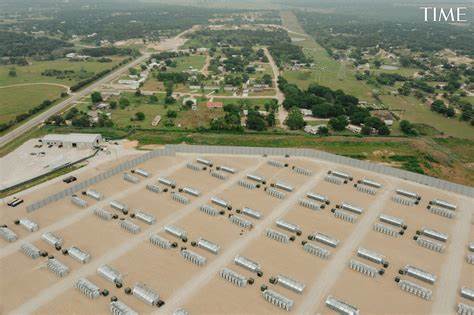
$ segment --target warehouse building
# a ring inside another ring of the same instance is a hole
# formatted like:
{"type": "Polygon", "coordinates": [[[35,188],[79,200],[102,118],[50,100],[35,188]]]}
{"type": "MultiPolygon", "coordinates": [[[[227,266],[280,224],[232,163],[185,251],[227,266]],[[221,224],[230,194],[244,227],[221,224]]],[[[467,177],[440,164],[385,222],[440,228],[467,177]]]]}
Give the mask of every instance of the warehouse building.
{"type": "Polygon", "coordinates": [[[49,134],[43,137],[40,141],[45,145],[49,145],[62,146],[66,148],[70,148],[89,149],[99,146],[102,141],[102,136],[99,134],[86,134],[72,133],[70,134],[49,134]]]}

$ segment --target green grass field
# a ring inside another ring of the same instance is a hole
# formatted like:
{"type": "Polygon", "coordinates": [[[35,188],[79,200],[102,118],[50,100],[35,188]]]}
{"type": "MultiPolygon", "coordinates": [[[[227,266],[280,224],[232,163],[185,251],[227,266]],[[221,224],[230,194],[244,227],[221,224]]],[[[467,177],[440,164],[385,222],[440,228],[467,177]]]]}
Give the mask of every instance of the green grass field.
{"type": "Polygon", "coordinates": [[[432,127],[445,134],[459,138],[474,140],[474,128],[467,122],[460,121],[456,118],[447,118],[430,110],[427,105],[421,103],[413,97],[384,95],[379,98],[392,110],[394,110],[401,119],[405,119],[418,124],[424,124],[432,127]]]}
{"type": "Polygon", "coordinates": [[[205,55],[193,55],[189,56],[179,57],[175,59],[177,63],[177,67],[175,68],[171,68],[173,67],[168,68],[168,71],[173,72],[181,72],[187,70],[189,70],[191,66],[194,69],[201,70],[205,63],[206,57],[205,55]]]}
{"type": "Polygon", "coordinates": [[[4,88],[0,88],[0,124],[5,123],[15,118],[19,114],[26,112],[30,109],[40,104],[42,101],[47,99],[52,100],[60,97],[61,92],[65,91],[65,89],[57,86],[39,85],[32,85],[27,87],[19,86],[4,88]]]}
{"type": "Polygon", "coordinates": [[[32,65],[26,66],[16,66],[14,67],[17,73],[16,77],[9,76],[8,73],[13,66],[0,66],[0,86],[18,84],[43,82],[64,84],[65,85],[70,86],[82,80],[82,79],[78,77],[71,80],[65,79],[58,79],[54,77],[42,76],[41,73],[47,69],[68,70],[72,70],[78,73],[83,69],[85,72],[86,78],[92,75],[90,73],[96,73],[111,68],[125,58],[121,57],[112,57],[113,62],[106,63],[102,63],[95,61],[83,61],[78,62],[62,59],[51,61],[32,61],[32,65]]]}
{"type": "MultiPolygon", "coordinates": [[[[330,57],[324,48],[317,43],[314,39],[307,35],[306,39],[295,43],[296,45],[300,45],[305,53],[309,56],[313,58],[315,64],[315,68],[310,70],[292,71],[284,71],[283,75],[290,83],[294,83],[302,88],[306,88],[310,83],[315,83],[335,89],[341,89],[345,92],[355,96],[362,100],[370,102],[375,102],[371,94],[372,89],[368,85],[361,81],[356,80],[354,74],[355,70],[352,66],[337,61],[330,57]]],[[[283,25],[292,31],[303,34],[305,33],[293,12],[289,11],[282,11],[281,16],[283,25]]],[[[293,35],[296,37],[301,37],[301,35],[293,35]]]]}

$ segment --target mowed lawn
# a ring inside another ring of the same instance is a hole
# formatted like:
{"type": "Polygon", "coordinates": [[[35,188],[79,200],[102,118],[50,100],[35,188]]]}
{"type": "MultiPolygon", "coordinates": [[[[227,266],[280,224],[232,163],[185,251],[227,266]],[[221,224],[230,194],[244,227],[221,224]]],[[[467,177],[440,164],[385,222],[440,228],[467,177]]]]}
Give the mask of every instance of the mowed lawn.
{"type": "Polygon", "coordinates": [[[122,57],[112,57],[112,62],[103,63],[95,61],[69,61],[65,59],[61,59],[50,61],[31,61],[33,64],[26,66],[18,66],[6,65],[0,66],[0,86],[4,86],[16,84],[33,83],[43,82],[64,84],[65,85],[70,86],[94,74],[104,70],[109,69],[125,58],[122,57]],[[76,76],[71,80],[67,79],[59,79],[55,77],[47,76],[42,76],[41,73],[47,69],[66,70],[72,70],[78,73],[82,70],[89,74],[89,75],[83,78],[76,76]],[[16,71],[17,74],[14,78],[8,75],[9,72],[13,67],[16,71]]]}
{"type": "Polygon", "coordinates": [[[5,123],[15,118],[19,114],[27,112],[32,108],[38,105],[43,101],[47,99],[52,100],[60,97],[60,95],[65,89],[57,86],[39,85],[32,85],[25,87],[23,86],[17,87],[0,88],[0,124],[5,123]]]}

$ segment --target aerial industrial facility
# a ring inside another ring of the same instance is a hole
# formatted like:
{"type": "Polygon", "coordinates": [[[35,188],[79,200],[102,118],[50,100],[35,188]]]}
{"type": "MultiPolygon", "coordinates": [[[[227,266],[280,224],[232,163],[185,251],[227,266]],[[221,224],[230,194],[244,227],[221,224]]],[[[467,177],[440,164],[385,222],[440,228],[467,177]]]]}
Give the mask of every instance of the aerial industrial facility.
{"type": "Polygon", "coordinates": [[[25,202],[12,207],[6,203],[0,207],[0,312],[4,314],[48,313],[113,314],[161,313],[166,314],[259,314],[267,313],[324,314],[474,314],[474,202],[472,188],[381,166],[310,150],[187,146],[178,145],[140,154],[81,171],[78,181],[68,185],[56,179],[18,196],[25,202]]]}

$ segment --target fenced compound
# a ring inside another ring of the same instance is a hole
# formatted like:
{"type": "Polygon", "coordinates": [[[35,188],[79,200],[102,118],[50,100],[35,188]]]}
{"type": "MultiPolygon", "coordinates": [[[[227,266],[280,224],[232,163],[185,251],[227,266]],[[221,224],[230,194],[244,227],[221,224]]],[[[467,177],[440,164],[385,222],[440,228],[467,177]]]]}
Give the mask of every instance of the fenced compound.
{"type": "Polygon", "coordinates": [[[190,199],[185,196],[176,192],[172,192],[171,195],[171,197],[173,200],[185,205],[190,203],[190,199]]]}
{"type": "Polygon", "coordinates": [[[19,220],[19,225],[23,227],[25,229],[30,232],[34,232],[38,230],[39,230],[39,225],[33,221],[29,219],[25,218],[19,220]]]}
{"type": "Polygon", "coordinates": [[[280,199],[284,199],[286,196],[286,194],[271,187],[269,187],[265,190],[267,194],[273,197],[280,199]]]}
{"type": "Polygon", "coordinates": [[[177,153],[194,153],[244,155],[271,155],[282,156],[287,155],[306,157],[341,164],[406,180],[436,188],[445,191],[449,191],[471,197],[474,197],[474,188],[467,186],[453,183],[424,175],[414,173],[403,170],[385,166],[380,164],[354,159],[325,152],[311,149],[267,148],[261,147],[214,146],[185,145],[168,145],[163,149],[155,150],[129,161],[123,163],[114,168],[109,170],[78,184],[26,206],[28,212],[34,211],[54,202],[64,198],[82,190],[89,186],[105,180],[152,158],[163,156],[171,156],[177,153]]]}
{"type": "Polygon", "coordinates": [[[121,301],[119,300],[116,301],[112,301],[110,304],[110,310],[113,315],[137,315],[139,314],[130,307],[121,301]]]}
{"type": "Polygon", "coordinates": [[[326,306],[340,314],[347,315],[359,315],[359,309],[354,306],[336,298],[332,296],[328,296],[325,301],[326,306]]]}
{"type": "Polygon", "coordinates": [[[366,276],[374,278],[378,275],[378,270],[370,265],[366,264],[352,258],[349,262],[349,268],[366,276]]]}
{"type": "Polygon", "coordinates": [[[0,235],[5,241],[9,242],[13,242],[17,240],[18,238],[16,234],[12,230],[7,227],[0,227],[0,235]]]}
{"type": "Polygon", "coordinates": [[[153,215],[140,210],[136,210],[135,213],[135,218],[147,224],[151,225],[156,223],[156,219],[153,215]]]}
{"type": "Polygon", "coordinates": [[[113,218],[113,214],[109,211],[101,208],[95,208],[93,211],[94,215],[95,215],[101,219],[107,221],[112,219],[113,218]]]}
{"type": "Polygon", "coordinates": [[[47,269],[54,273],[55,274],[59,277],[63,277],[69,274],[69,269],[66,265],[62,263],[58,260],[54,258],[50,258],[49,260],[48,258],[46,265],[47,269]]]}
{"type": "Polygon", "coordinates": [[[86,201],[81,198],[77,196],[72,196],[71,198],[71,202],[75,205],[81,208],[86,208],[88,205],[87,201],[86,201]]]}
{"type": "Polygon", "coordinates": [[[262,292],[263,297],[269,302],[287,311],[290,311],[294,304],[294,301],[272,290],[268,289],[267,289],[262,292]]]}
{"type": "Polygon", "coordinates": [[[159,295],[156,291],[142,283],[136,283],[133,288],[132,291],[133,296],[134,296],[146,303],[150,305],[158,305],[159,300],[160,296],[159,295]]]}
{"type": "Polygon", "coordinates": [[[257,188],[257,184],[252,183],[247,181],[243,179],[242,179],[238,181],[238,185],[248,189],[251,190],[255,189],[257,188]]]}
{"type": "Polygon", "coordinates": [[[219,273],[220,277],[237,286],[241,287],[245,287],[248,283],[248,279],[244,276],[230,269],[226,268],[223,268],[219,273]]]}
{"type": "Polygon", "coordinates": [[[27,206],[27,211],[30,212],[37,210],[51,203],[72,195],[81,191],[92,185],[96,184],[110,178],[136,166],[137,165],[155,157],[175,155],[175,150],[171,148],[157,150],[148,152],[138,157],[120,164],[117,166],[73,186],[58,192],[43,199],[33,203],[27,206]]]}
{"type": "Polygon", "coordinates": [[[312,255],[319,257],[323,259],[328,259],[330,256],[330,251],[329,251],[326,249],[311,243],[307,242],[303,245],[304,252],[305,251],[312,255]]]}
{"type": "Polygon", "coordinates": [[[181,256],[186,260],[189,261],[194,264],[199,266],[203,266],[207,261],[207,259],[205,257],[198,254],[192,251],[187,249],[184,249],[180,251],[181,256]]]}
{"type": "Polygon", "coordinates": [[[82,294],[91,299],[99,298],[100,294],[100,288],[86,278],[80,278],[74,283],[74,287],[79,290],[82,294]]]}
{"type": "Polygon", "coordinates": [[[269,238],[275,240],[282,243],[289,243],[290,239],[290,236],[284,233],[268,228],[267,230],[266,228],[265,235],[269,238]]]}
{"type": "Polygon", "coordinates": [[[150,243],[154,245],[164,249],[168,249],[172,248],[172,242],[165,238],[157,234],[153,234],[155,235],[151,235],[149,239],[150,243]]]}
{"type": "Polygon", "coordinates": [[[216,178],[220,180],[226,180],[227,178],[227,177],[224,173],[217,171],[212,171],[211,174],[211,176],[216,178]]]}
{"type": "Polygon", "coordinates": [[[46,232],[41,235],[41,239],[53,247],[62,246],[63,242],[63,239],[57,235],[51,232],[46,232]]]}
{"type": "Polygon", "coordinates": [[[217,216],[219,213],[219,211],[211,206],[207,205],[201,205],[199,209],[203,212],[211,216],[217,216]]]}
{"type": "Polygon", "coordinates": [[[122,276],[120,272],[113,268],[108,265],[101,265],[97,270],[97,274],[106,280],[114,284],[121,283],[122,283],[122,276]]]}
{"type": "Polygon", "coordinates": [[[68,248],[68,253],[70,257],[83,264],[87,263],[90,261],[91,257],[91,255],[83,250],[75,246],[68,248]]]}
{"type": "Polygon", "coordinates": [[[124,173],[123,176],[123,178],[124,180],[134,184],[137,184],[140,180],[139,178],[128,173],[124,173]]]}
{"type": "Polygon", "coordinates": [[[232,215],[229,217],[229,221],[234,224],[246,229],[248,229],[252,228],[253,225],[252,222],[240,216],[236,215],[232,215]]]}
{"type": "Polygon", "coordinates": [[[312,175],[312,171],[301,167],[293,166],[292,169],[295,173],[300,174],[306,176],[310,176],[312,175]]]}
{"type": "Polygon", "coordinates": [[[34,245],[30,243],[25,243],[21,245],[20,250],[23,253],[27,256],[33,259],[40,257],[41,253],[40,249],[39,249],[34,245]]]}
{"type": "Polygon", "coordinates": [[[427,300],[431,300],[432,296],[432,290],[426,288],[422,286],[407,280],[399,280],[398,284],[401,289],[409,293],[417,296],[422,298],[423,299],[427,300]]]}
{"type": "Polygon", "coordinates": [[[137,234],[140,233],[141,229],[139,225],[135,224],[135,223],[128,219],[126,219],[120,221],[120,227],[129,232],[133,234],[137,234]]]}

